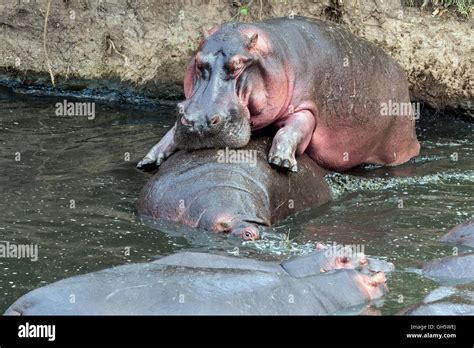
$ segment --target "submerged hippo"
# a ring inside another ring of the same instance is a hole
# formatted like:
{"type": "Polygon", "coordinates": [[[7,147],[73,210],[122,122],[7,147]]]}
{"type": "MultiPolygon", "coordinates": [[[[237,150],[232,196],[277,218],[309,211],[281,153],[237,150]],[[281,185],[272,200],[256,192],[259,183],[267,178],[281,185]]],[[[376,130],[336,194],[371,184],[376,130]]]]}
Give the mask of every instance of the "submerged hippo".
{"type": "Polygon", "coordinates": [[[424,298],[422,302],[403,310],[398,314],[403,315],[474,315],[474,283],[453,287],[442,286],[432,291],[424,298]]]}
{"type": "Polygon", "coordinates": [[[465,246],[474,248],[474,218],[456,226],[451,230],[444,236],[442,237],[441,241],[453,244],[463,245],[465,246]]]}
{"type": "MultiPolygon", "coordinates": [[[[474,253],[466,253],[464,254],[451,256],[432,261],[427,264],[423,267],[423,275],[442,283],[453,284],[465,283],[467,282],[474,281],[474,253]]],[[[441,241],[464,246],[472,247],[474,242],[474,219],[469,220],[456,226],[440,239],[441,241]]]]}
{"type": "Polygon", "coordinates": [[[182,224],[215,232],[226,232],[243,237],[246,241],[259,239],[259,226],[269,226],[297,212],[326,203],[331,199],[330,190],[324,178],[326,172],[306,155],[300,157],[300,171],[294,174],[273,170],[266,160],[266,154],[271,144],[271,138],[263,136],[251,141],[243,150],[225,150],[205,149],[191,152],[181,151],[172,156],[148,182],[142,190],[137,207],[139,214],[143,216],[174,221],[182,224]]]}
{"type": "Polygon", "coordinates": [[[433,279],[441,283],[450,284],[456,284],[474,281],[474,253],[447,257],[432,261],[425,265],[422,272],[423,276],[433,279]]]}
{"type": "MultiPolygon", "coordinates": [[[[384,274],[380,272],[367,275],[353,269],[343,269],[320,273],[321,266],[336,263],[320,256],[327,251],[321,250],[304,259],[305,269],[314,271],[295,276],[288,270],[293,262],[302,262],[297,259],[289,260],[282,264],[272,262],[200,253],[182,252],[148,263],[127,265],[62,280],[35,290],[23,296],[7,309],[6,315],[98,315],[119,314],[158,315],[209,314],[225,315],[234,314],[267,315],[282,314],[329,314],[359,306],[359,311],[369,301],[382,297],[387,291],[384,274]],[[75,299],[72,304],[70,300],[73,294],[75,299]]],[[[354,266],[367,267],[359,264],[354,266]]]]}
{"type": "MultiPolygon", "coordinates": [[[[467,254],[455,255],[446,257],[428,262],[422,269],[422,275],[445,285],[434,290],[429,294],[425,298],[422,302],[401,311],[399,314],[418,315],[474,315],[474,253],[465,253],[467,254]]],[[[441,241],[459,245],[472,246],[474,235],[473,227],[474,223],[472,219],[462,224],[456,226],[440,239],[441,241]]]]}
{"type": "Polygon", "coordinates": [[[414,113],[410,103],[407,80],[403,69],[381,49],[335,24],[299,17],[293,19],[280,18],[254,23],[226,23],[212,29],[194,54],[186,70],[184,82],[185,101],[178,104],[179,114],[177,123],[149,152],[139,164],[139,168],[160,164],[177,149],[191,149],[215,147],[243,147],[248,143],[251,131],[274,125],[278,129],[268,153],[268,161],[274,165],[297,171],[295,156],[305,152],[322,167],[332,170],[343,170],[365,163],[395,165],[403,163],[419,153],[420,146],[415,133],[414,113]]]}

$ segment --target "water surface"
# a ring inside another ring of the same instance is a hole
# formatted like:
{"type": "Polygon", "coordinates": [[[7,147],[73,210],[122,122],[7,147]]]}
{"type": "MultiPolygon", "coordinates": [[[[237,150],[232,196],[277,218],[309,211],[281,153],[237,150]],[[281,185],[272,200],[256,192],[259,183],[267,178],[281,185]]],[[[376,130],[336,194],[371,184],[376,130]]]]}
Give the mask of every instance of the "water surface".
{"type": "Polygon", "coordinates": [[[2,90],[0,94],[0,166],[1,170],[0,239],[15,244],[37,244],[39,248],[38,260],[6,258],[0,259],[0,312],[4,311],[13,301],[30,290],[64,278],[127,263],[143,262],[181,250],[193,250],[229,254],[238,251],[240,255],[271,260],[311,252],[315,242],[354,244],[364,247],[366,253],[393,262],[397,269],[389,278],[390,293],[380,307],[382,314],[391,314],[420,300],[438,284],[420,276],[419,268],[425,261],[451,254],[452,247],[439,244],[438,239],[448,229],[472,216],[474,205],[474,165],[472,124],[446,116],[423,115],[417,128],[422,147],[421,156],[411,163],[394,168],[359,168],[348,173],[331,175],[327,178],[335,198],[333,202],[292,217],[276,228],[276,234],[266,235],[262,241],[246,243],[220,236],[161,223],[153,227],[143,223],[136,217],[135,206],[140,189],[151,175],[134,169],[135,164],[157,140],[161,138],[174,122],[174,109],[169,107],[137,108],[122,108],[96,104],[96,118],[55,116],[55,104],[64,99],[23,97],[2,90]]]}

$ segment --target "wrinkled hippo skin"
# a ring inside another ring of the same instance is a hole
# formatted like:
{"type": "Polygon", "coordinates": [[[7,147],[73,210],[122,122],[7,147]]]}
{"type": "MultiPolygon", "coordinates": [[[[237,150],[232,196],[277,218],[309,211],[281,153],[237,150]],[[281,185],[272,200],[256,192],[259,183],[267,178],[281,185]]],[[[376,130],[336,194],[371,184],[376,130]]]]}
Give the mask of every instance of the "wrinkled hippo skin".
{"type": "Polygon", "coordinates": [[[414,114],[410,103],[408,85],[404,70],[387,54],[381,49],[336,24],[300,17],[290,18],[277,18],[255,23],[226,23],[212,29],[201,43],[188,65],[184,81],[185,102],[178,104],[179,115],[176,124],[160,142],[156,144],[137,166],[144,169],[150,165],[159,165],[177,149],[217,148],[228,147],[237,148],[248,144],[251,131],[274,125],[277,130],[268,153],[268,161],[274,165],[294,171],[298,169],[295,156],[305,152],[322,167],[332,170],[345,170],[363,163],[394,165],[403,163],[419,153],[420,146],[416,138],[414,114]]]}
{"type": "Polygon", "coordinates": [[[127,265],[66,279],[32,291],[22,297],[7,309],[5,315],[98,315],[121,314],[153,315],[214,314],[220,315],[237,314],[265,315],[284,314],[328,314],[359,306],[361,310],[367,302],[382,297],[387,291],[384,274],[380,272],[369,275],[363,274],[355,269],[340,269],[320,273],[322,250],[315,252],[313,258],[306,257],[305,262],[313,265],[313,273],[296,277],[286,271],[280,263],[201,253],[183,252],[171,255],[149,263],[127,265]],[[70,294],[75,294],[76,303],[69,303],[70,294]]]}
{"type": "Polygon", "coordinates": [[[451,287],[442,286],[432,291],[424,298],[422,302],[403,310],[398,313],[400,315],[474,315],[474,282],[466,285],[451,287]]]}
{"type": "MultiPolygon", "coordinates": [[[[422,271],[423,275],[444,284],[459,284],[474,281],[474,253],[466,253],[458,255],[452,256],[432,261],[425,265],[422,271]]],[[[474,220],[472,219],[456,226],[440,239],[441,241],[453,244],[467,246],[472,246],[474,239],[474,220]]]]}
{"type": "Polygon", "coordinates": [[[462,255],[446,257],[438,260],[431,261],[424,266],[422,272],[423,276],[430,278],[444,284],[456,284],[474,281],[474,253],[462,255]]]}
{"type": "MultiPolygon", "coordinates": [[[[422,275],[445,285],[434,290],[429,294],[425,298],[422,302],[401,311],[399,314],[404,315],[474,315],[474,253],[464,254],[446,257],[429,262],[422,268],[422,275]]],[[[469,246],[473,239],[473,221],[472,219],[456,226],[441,238],[441,241],[453,244],[469,246]]]]}
{"type": "Polygon", "coordinates": [[[314,274],[316,265],[321,273],[336,269],[357,269],[363,273],[370,274],[377,272],[382,272],[386,274],[393,272],[395,268],[392,263],[373,258],[367,258],[364,253],[354,251],[352,248],[337,244],[329,246],[318,243],[317,246],[321,251],[304,256],[301,256],[282,262],[281,266],[289,273],[296,277],[304,277],[308,275],[314,274]]]}
{"type": "Polygon", "coordinates": [[[474,218],[456,226],[445,235],[441,239],[441,241],[453,244],[462,245],[474,248],[474,218]]]}
{"type": "Polygon", "coordinates": [[[324,204],[331,199],[329,188],[324,178],[326,171],[322,169],[306,155],[300,157],[300,171],[296,173],[274,170],[266,160],[266,153],[271,145],[271,137],[261,136],[251,141],[248,146],[240,150],[244,154],[252,154],[252,158],[248,158],[238,163],[232,163],[231,155],[235,150],[226,150],[206,149],[189,152],[181,151],[175,154],[161,166],[159,170],[148,182],[142,190],[137,207],[138,213],[143,216],[172,221],[193,227],[216,232],[225,232],[240,236],[246,240],[254,240],[259,238],[259,226],[270,226],[297,212],[324,204]]]}

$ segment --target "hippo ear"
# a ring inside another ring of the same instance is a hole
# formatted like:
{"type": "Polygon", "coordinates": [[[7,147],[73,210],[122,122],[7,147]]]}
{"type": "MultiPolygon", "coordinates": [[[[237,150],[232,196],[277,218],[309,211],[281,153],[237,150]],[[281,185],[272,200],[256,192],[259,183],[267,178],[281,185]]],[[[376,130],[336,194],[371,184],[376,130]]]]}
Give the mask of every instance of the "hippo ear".
{"type": "Polygon", "coordinates": [[[195,56],[193,56],[193,57],[187,66],[184,79],[184,90],[185,98],[187,99],[191,96],[194,82],[195,61],[195,56]]]}
{"type": "Polygon", "coordinates": [[[262,55],[265,55],[270,53],[271,49],[269,42],[265,34],[260,32],[258,32],[252,29],[253,30],[247,30],[243,32],[244,36],[246,36],[248,39],[246,46],[249,51],[255,51],[262,55]]]}
{"type": "Polygon", "coordinates": [[[258,40],[258,33],[254,32],[249,38],[249,40],[247,46],[248,50],[251,50],[255,48],[257,44],[258,40]]]}

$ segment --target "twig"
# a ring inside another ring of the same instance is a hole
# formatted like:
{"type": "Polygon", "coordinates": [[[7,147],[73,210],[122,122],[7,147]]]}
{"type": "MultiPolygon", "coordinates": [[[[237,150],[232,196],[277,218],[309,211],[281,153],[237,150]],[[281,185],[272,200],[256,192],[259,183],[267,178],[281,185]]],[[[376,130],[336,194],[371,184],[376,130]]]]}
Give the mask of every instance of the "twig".
{"type": "Polygon", "coordinates": [[[55,81],[54,76],[52,70],[51,62],[49,56],[47,48],[47,27],[49,15],[50,8],[51,4],[51,0],[48,1],[48,2],[44,25],[43,40],[43,47],[46,60],[51,80],[53,86],[55,86],[55,81]]]}
{"type": "Polygon", "coordinates": [[[263,4],[263,0],[260,0],[259,16],[259,20],[262,20],[262,12],[263,4]]]}
{"type": "Polygon", "coordinates": [[[107,38],[108,41],[110,46],[113,50],[116,53],[121,56],[124,60],[124,65],[125,67],[129,66],[129,60],[127,56],[121,53],[117,50],[113,41],[109,38],[107,38]]]}

